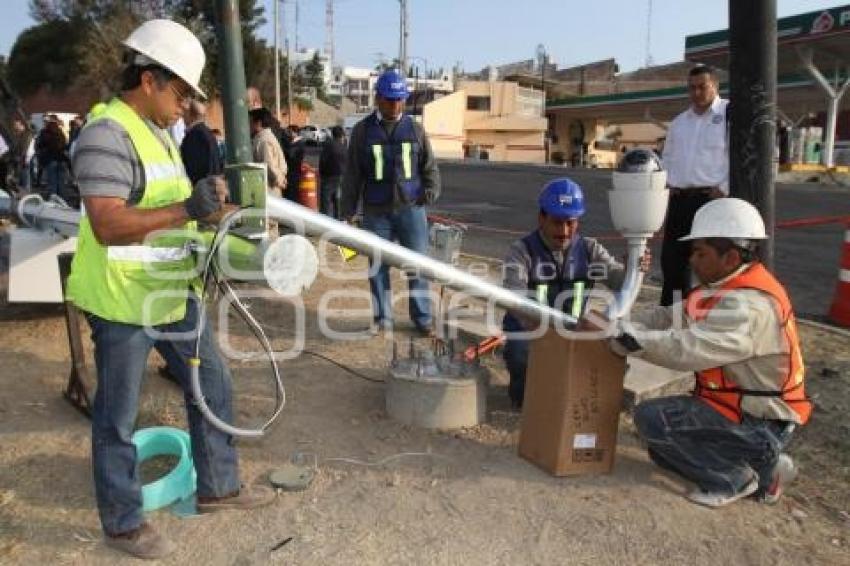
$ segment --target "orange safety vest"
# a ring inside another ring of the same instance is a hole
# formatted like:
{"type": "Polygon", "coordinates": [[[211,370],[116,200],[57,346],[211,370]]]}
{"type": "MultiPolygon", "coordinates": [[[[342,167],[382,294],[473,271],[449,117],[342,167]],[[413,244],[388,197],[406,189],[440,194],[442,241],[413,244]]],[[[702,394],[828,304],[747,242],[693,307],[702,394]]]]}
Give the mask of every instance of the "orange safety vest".
{"type": "Polygon", "coordinates": [[[687,296],[685,307],[687,315],[694,321],[703,320],[727,292],[736,289],[755,289],[766,293],[775,299],[780,320],[789,349],[788,370],[777,390],[767,391],[743,389],[724,373],[722,366],[696,372],[696,386],[694,394],[702,398],[723,415],[734,422],[740,423],[742,418],[741,402],[744,396],[779,397],[799,415],[802,424],[808,422],[813,406],[804,391],[804,367],[799,342],[795,318],[790,301],[784,288],[759,262],[731,279],[710,296],[706,296],[700,288],[696,289],[687,296]]]}

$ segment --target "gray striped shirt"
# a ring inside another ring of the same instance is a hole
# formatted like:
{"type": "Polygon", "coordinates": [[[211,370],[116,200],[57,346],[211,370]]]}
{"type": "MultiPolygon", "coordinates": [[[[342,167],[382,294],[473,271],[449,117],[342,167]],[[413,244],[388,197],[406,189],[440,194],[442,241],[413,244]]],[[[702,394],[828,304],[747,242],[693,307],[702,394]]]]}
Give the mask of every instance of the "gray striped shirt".
{"type": "MultiPolygon", "coordinates": [[[[77,139],[73,155],[72,165],[79,188],[82,197],[118,197],[126,200],[128,205],[136,205],[144,195],[145,177],[138,153],[133,145],[128,132],[114,120],[105,118],[89,124],[82,130],[77,139]]],[[[145,123],[170,152],[170,147],[167,140],[168,133],[145,119],[145,123]]]]}

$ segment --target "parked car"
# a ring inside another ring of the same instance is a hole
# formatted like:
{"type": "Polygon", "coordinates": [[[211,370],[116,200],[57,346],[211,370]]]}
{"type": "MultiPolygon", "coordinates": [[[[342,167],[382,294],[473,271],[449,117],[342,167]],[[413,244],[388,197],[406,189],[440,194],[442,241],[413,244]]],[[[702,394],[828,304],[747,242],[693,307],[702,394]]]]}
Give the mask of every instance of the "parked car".
{"type": "Polygon", "coordinates": [[[312,145],[318,145],[325,142],[328,137],[326,129],[318,127],[314,125],[306,125],[301,128],[300,133],[301,137],[305,140],[305,143],[312,145]]]}

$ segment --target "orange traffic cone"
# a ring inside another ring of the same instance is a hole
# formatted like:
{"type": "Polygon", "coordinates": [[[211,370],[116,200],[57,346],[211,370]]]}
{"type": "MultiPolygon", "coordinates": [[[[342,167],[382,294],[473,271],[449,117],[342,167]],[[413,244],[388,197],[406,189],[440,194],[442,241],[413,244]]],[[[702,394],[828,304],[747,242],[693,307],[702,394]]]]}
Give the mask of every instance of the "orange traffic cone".
{"type": "Polygon", "coordinates": [[[297,194],[298,202],[304,206],[318,211],[318,176],[315,168],[306,163],[302,163],[301,168],[297,194]]]}
{"type": "Polygon", "coordinates": [[[850,327],[850,225],[845,232],[840,265],[838,281],[832,305],[829,314],[829,318],[834,322],[840,325],[850,327]]]}

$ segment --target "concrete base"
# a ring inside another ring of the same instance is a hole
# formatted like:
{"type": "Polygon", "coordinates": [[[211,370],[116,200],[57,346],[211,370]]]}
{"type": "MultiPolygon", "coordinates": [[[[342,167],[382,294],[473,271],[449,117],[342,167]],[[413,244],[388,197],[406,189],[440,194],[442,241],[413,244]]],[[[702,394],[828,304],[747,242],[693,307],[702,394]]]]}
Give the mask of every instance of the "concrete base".
{"type": "Polygon", "coordinates": [[[386,407],[388,415],[395,420],[407,424],[429,429],[447,430],[475,426],[486,420],[486,398],[487,382],[485,369],[479,368],[467,376],[450,378],[425,376],[417,377],[391,371],[386,382],[385,391],[386,407]]]}

